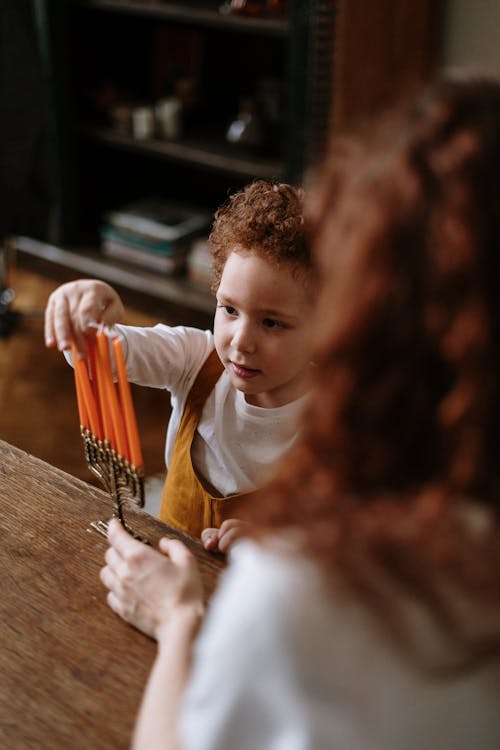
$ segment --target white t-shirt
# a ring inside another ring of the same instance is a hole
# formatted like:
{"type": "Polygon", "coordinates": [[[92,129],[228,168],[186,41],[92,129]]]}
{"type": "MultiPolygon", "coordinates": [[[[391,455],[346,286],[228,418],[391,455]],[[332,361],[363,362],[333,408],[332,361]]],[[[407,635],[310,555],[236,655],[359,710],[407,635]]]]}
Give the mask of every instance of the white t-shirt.
{"type": "Polygon", "coordinates": [[[496,750],[500,747],[500,661],[461,677],[434,680],[405,660],[369,614],[344,596],[335,600],[315,565],[300,555],[276,554],[247,541],[234,546],[230,564],[213,601],[196,645],[192,674],[181,713],[181,731],[184,750],[496,750]]]}
{"type": "MultiPolygon", "coordinates": [[[[300,413],[305,397],[277,408],[264,408],[248,404],[243,394],[232,386],[229,375],[224,370],[204,407],[192,449],[193,462],[199,474],[223,496],[239,492],[247,492],[261,486],[270,478],[272,469],[294,441],[300,413]]],[[[124,339],[124,349],[129,380],[140,385],[167,389],[171,395],[172,412],[167,431],[165,453],[166,465],[169,465],[173,447],[188,394],[202,365],[214,348],[213,334],[208,330],[180,326],[172,327],[160,324],[151,328],[117,326],[124,339]]]]}

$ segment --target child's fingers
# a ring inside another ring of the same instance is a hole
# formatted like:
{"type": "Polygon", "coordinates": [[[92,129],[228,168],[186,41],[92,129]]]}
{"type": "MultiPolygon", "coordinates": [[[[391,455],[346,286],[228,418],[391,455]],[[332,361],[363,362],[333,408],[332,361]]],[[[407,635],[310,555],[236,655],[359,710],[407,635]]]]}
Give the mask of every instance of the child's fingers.
{"type": "Polygon", "coordinates": [[[81,356],[86,356],[86,351],[84,337],[78,326],[75,308],[78,303],[74,296],[67,292],[66,285],[63,285],[50,295],[46,308],[45,315],[45,342],[48,347],[55,346],[62,351],[70,348],[72,340],[75,342],[77,349],[81,356]]]}
{"type": "Polygon", "coordinates": [[[52,339],[59,350],[64,350],[70,348],[73,334],[70,311],[68,301],[65,295],[56,293],[49,301],[46,315],[47,317],[47,327],[50,332],[52,339]]]}
{"type": "Polygon", "coordinates": [[[201,532],[201,542],[206,550],[217,551],[226,553],[235,542],[238,539],[250,528],[250,524],[246,521],[241,521],[236,518],[227,518],[221,525],[220,529],[209,528],[205,529],[201,532]]]}
{"type": "Polygon", "coordinates": [[[106,325],[111,326],[118,322],[123,318],[124,312],[123,306],[119,297],[110,287],[95,284],[84,287],[80,296],[75,301],[73,315],[76,326],[83,332],[87,334],[95,323],[102,323],[106,325]]]}
{"type": "Polygon", "coordinates": [[[106,302],[101,314],[101,321],[108,326],[112,326],[122,321],[124,317],[124,307],[119,297],[116,296],[106,302]]]}
{"type": "Polygon", "coordinates": [[[241,537],[242,533],[242,526],[236,525],[229,528],[225,531],[221,531],[219,535],[218,543],[218,547],[219,551],[223,553],[227,553],[233,544],[241,537]]]}
{"type": "Polygon", "coordinates": [[[92,328],[92,325],[100,321],[101,306],[90,292],[85,292],[77,299],[71,300],[71,315],[74,331],[86,336],[92,328]]]}
{"type": "Polygon", "coordinates": [[[215,528],[207,528],[202,531],[201,536],[201,541],[204,548],[211,551],[218,549],[219,530],[215,528]]]}
{"type": "Polygon", "coordinates": [[[77,328],[72,328],[71,338],[75,345],[78,356],[82,359],[87,359],[88,355],[88,352],[85,335],[77,328]]]}
{"type": "Polygon", "coordinates": [[[47,347],[51,347],[55,345],[55,337],[53,328],[52,307],[51,300],[50,296],[45,310],[44,319],[44,335],[45,343],[47,347]]]}
{"type": "Polygon", "coordinates": [[[220,529],[214,528],[207,528],[202,531],[201,536],[201,541],[205,549],[211,551],[217,550],[221,552],[226,553],[238,538],[242,536],[249,527],[248,522],[244,522],[237,519],[226,519],[221,525],[220,529]]]}
{"type": "Polygon", "coordinates": [[[45,341],[47,346],[56,346],[61,350],[68,349],[73,340],[80,356],[87,357],[85,337],[94,331],[93,324],[101,322],[110,327],[124,318],[124,309],[120,298],[113,288],[101,281],[83,279],[62,285],[51,294],[47,304],[45,316],[45,341]]]}
{"type": "Polygon", "coordinates": [[[227,553],[232,545],[241,537],[248,533],[250,527],[250,523],[246,521],[242,521],[238,519],[233,518],[227,519],[220,525],[218,545],[220,552],[227,553]]]}

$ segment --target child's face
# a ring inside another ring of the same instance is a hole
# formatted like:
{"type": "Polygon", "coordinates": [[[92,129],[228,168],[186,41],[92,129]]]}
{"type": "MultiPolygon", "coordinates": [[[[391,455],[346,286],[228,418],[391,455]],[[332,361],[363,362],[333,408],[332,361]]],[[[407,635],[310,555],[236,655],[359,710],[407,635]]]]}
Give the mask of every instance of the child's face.
{"type": "Polygon", "coordinates": [[[280,406],[294,400],[304,393],[305,377],[309,369],[312,307],[304,280],[293,276],[291,268],[286,262],[279,269],[254,253],[233,251],[226,260],[217,294],[217,306],[214,325],[215,344],[217,352],[235,387],[245,394],[248,403],[268,408],[280,406]]]}

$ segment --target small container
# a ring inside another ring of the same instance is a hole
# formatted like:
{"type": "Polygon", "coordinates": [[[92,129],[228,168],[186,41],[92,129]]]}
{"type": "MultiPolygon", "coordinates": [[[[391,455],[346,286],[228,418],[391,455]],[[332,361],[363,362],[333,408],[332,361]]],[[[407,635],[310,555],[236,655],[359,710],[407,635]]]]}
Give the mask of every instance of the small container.
{"type": "Polygon", "coordinates": [[[176,139],[181,135],[182,125],[182,104],[181,100],[175,97],[170,97],[158,100],[155,106],[155,112],[156,130],[158,137],[166,139],[176,139]]]}
{"type": "Polygon", "coordinates": [[[132,133],[134,138],[141,140],[151,138],[154,136],[155,123],[154,114],[152,107],[146,106],[140,106],[132,109],[132,133]]]}
{"type": "Polygon", "coordinates": [[[249,148],[258,148],[263,145],[264,139],[263,123],[257,111],[255,100],[250,98],[243,98],[240,102],[239,111],[237,116],[229,125],[226,132],[226,140],[230,143],[249,148]]]}

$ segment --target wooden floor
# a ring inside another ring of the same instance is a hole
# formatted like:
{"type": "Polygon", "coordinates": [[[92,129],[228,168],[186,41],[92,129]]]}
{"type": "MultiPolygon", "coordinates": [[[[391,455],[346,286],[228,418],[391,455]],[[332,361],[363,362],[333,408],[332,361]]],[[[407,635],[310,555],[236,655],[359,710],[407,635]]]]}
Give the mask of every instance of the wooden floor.
{"type": "MultiPolygon", "coordinates": [[[[49,295],[59,282],[25,269],[12,269],[9,282],[17,294],[12,308],[22,313],[18,326],[9,338],[0,338],[0,438],[88,482],[96,483],[86,468],[79,428],[72,370],[58,351],[45,349],[43,337],[43,310],[49,295]]],[[[133,393],[145,463],[146,477],[164,470],[164,436],[170,410],[169,399],[167,392],[133,386],[133,393]]],[[[126,322],[135,325],[149,325],[160,321],[136,309],[127,308],[126,322]]]]}

